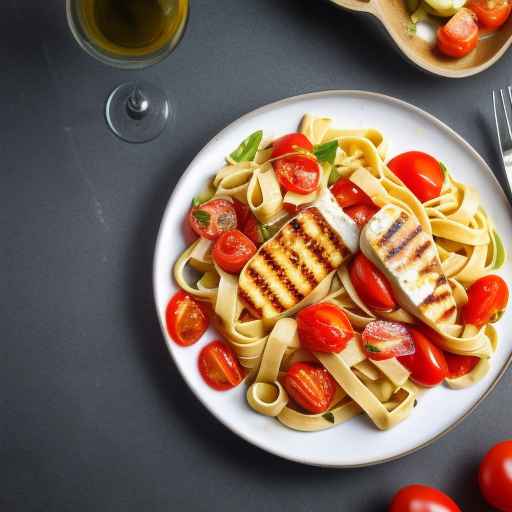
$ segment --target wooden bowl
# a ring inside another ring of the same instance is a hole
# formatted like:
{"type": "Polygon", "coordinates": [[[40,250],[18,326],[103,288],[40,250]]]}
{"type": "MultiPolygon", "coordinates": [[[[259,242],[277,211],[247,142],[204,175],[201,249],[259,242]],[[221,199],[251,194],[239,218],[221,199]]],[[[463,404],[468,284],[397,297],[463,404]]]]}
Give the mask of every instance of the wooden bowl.
{"type": "Polygon", "coordinates": [[[350,10],[370,14],[379,21],[406,58],[416,65],[428,72],[441,76],[452,78],[461,78],[477,74],[490,67],[500,59],[512,43],[512,16],[503,27],[493,34],[481,39],[476,49],[464,58],[458,59],[449,58],[442,55],[428,43],[416,36],[411,36],[407,30],[410,20],[403,0],[329,0],[335,5],[350,10]]]}

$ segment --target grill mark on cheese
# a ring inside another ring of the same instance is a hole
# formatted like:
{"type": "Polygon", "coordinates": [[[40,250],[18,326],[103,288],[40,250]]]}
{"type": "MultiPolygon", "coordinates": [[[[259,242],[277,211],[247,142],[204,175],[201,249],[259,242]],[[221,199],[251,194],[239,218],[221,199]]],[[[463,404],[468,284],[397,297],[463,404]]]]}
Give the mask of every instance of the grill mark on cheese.
{"type": "Polygon", "coordinates": [[[269,253],[265,247],[260,252],[260,254],[263,259],[286,289],[290,295],[292,295],[296,302],[300,302],[305,296],[300,292],[297,289],[290,279],[286,272],[286,270],[275,261],[271,253],[269,253]]]}
{"type": "Polygon", "coordinates": [[[250,296],[243,288],[239,287],[238,291],[240,299],[243,301],[252,314],[254,314],[257,318],[261,318],[262,316],[262,309],[256,305],[250,296]]]}
{"type": "Polygon", "coordinates": [[[424,241],[419,247],[417,247],[413,255],[412,260],[413,261],[421,258],[424,253],[428,249],[432,246],[432,242],[429,240],[424,241]]]}
{"type": "MultiPolygon", "coordinates": [[[[439,264],[435,258],[433,258],[424,266],[418,270],[418,272],[419,276],[423,276],[430,273],[434,272],[438,273],[442,270],[441,269],[439,264]]],[[[444,279],[444,276],[440,276],[443,277],[444,279]]]]}
{"type": "Polygon", "coordinates": [[[317,208],[311,208],[310,210],[312,214],[314,219],[324,235],[326,235],[331,242],[334,246],[341,254],[343,256],[347,255],[348,250],[339,235],[335,232],[332,229],[329,225],[325,220],[317,208]]]}
{"type": "Polygon", "coordinates": [[[377,243],[378,246],[381,247],[385,244],[400,230],[404,223],[408,220],[408,216],[402,211],[399,216],[391,225],[377,243]]]}
{"type": "Polygon", "coordinates": [[[259,274],[253,267],[247,267],[247,273],[254,283],[261,294],[265,296],[271,304],[274,310],[278,311],[279,313],[284,312],[286,308],[282,304],[279,299],[272,290],[269,286],[264,277],[259,274]]]}
{"type": "Polygon", "coordinates": [[[436,320],[441,322],[449,320],[456,311],[456,306],[452,306],[444,312],[444,313],[436,320]]]}
{"type": "Polygon", "coordinates": [[[411,231],[409,233],[399,244],[389,249],[385,257],[385,260],[388,260],[401,253],[414,238],[418,236],[422,229],[420,225],[419,225],[411,231]]]}
{"type": "Polygon", "coordinates": [[[440,294],[436,295],[434,290],[434,292],[430,294],[422,301],[420,305],[422,306],[426,306],[435,304],[439,303],[443,301],[451,296],[451,292],[447,291],[441,292],[440,294]]]}

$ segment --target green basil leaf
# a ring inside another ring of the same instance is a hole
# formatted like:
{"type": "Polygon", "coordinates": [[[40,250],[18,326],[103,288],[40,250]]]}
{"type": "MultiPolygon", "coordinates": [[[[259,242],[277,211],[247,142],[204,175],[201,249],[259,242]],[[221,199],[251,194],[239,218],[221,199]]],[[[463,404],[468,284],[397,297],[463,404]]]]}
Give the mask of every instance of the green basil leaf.
{"type": "Polygon", "coordinates": [[[237,162],[252,161],[255,157],[263,136],[263,131],[260,130],[255,132],[250,135],[230,154],[230,158],[237,162]]]}
{"type": "Polygon", "coordinates": [[[271,226],[263,224],[260,225],[260,231],[264,242],[268,240],[274,236],[278,230],[276,227],[271,226]]]}
{"type": "Polygon", "coordinates": [[[319,161],[324,161],[328,162],[332,165],[334,163],[338,146],[338,140],[334,140],[320,145],[315,145],[313,151],[315,155],[319,161]]]}
{"type": "Polygon", "coordinates": [[[501,268],[504,264],[507,258],[507,254],[500,236],[497,231],[493,230],[493,235],[495,239],[496,247],[496,257],[494,263],[493,269],[497,269],[501,268]]]}
{"type": "Polygon", "coordinates": [[[415,35],[417,31],[417,27],[415,23],[409,22],[411,23],[408,23],[406,28],[407,34],[407,35],[411,37],[415,35]]]}
{"type": "Polygon", "coordinates": [[[377,353],[382,351],[377,347],[374,345],[370,344],[366,344],[365,347],[365,349],[369,352],[377,353]]]}
{"type": "Polygon", "coordinates": [[[333,413],[331,412],[327,412],[321,416],[327,421],[334,424],[335,423],[335,419],[333,413]]]}
{"type": "Polygon", "coordinates": [[[192,212],[193,217],[198,221],[201,226],[207,228],[210,222],[210,215],[208,212],[199,209],[192,212]]]}
{"type": "Polygon", "coordinates": [[[337,170],[337,169],[333,167],[330,173],[328,181],[328,185],[329,187],[333,185],[340,179],[341,175],[337,170]]]}
{"type": "Polygon", "coordinates": [[[196,208],[200,206],[202,203],[202,202],[199,198],[195,197],[192,200],[192,207],[196,208]]]}

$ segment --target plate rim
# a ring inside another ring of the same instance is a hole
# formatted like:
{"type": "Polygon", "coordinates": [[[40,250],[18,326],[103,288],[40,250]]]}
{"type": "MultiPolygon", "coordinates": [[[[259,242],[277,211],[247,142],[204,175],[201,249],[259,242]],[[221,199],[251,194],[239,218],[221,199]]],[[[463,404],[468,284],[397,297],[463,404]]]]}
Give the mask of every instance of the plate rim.
{"type": "Polygon", "coordinates": [[[301,100],[316,99],[328,96],[355,96],[361,98],[369,98],[391,103],[422,116],[442,130],[465,148],[480,164],[495,183],[503,197],[508,200],[503,188],[487,163],[471,144],[445,123],[425,110],[400,99],[387,95],[370,91],[343,89],[330,89],[291,96],[265,104],[242,115],[228,124],[212,137],[196,154],[178,180],[166,204],[159,226],[154,248],[152,270],[153,302],[165,345],[179,373],[190,390],[203,405],[221,424],[246,442],[270,454],[292,462],[315,467],[322,467],[336,469],[346,469],[368,467],[383,464],[397,460],[417,452],[433,444],[455,429],[478,408],[481,403],[492,393],[512,363],[512,353],[503,365],[500,371],[482,395],[469,410],[438,434],[430,439],[402,453],[381,459],[355,464],[337,464],[313,462],[299,457],[294,457],[274,450],[262,445],[259,441],[251,438],[235,426],[228,424],[220,414],[204,399],[195,393],[188,380],[187,374],[182,369],[175,358],[167,338],[162,316],[159,312],[156,292],[157,286],[157,256],[160,250],[164,227],[171,212],[173,203],[181,182],[192,170],[195,163],[208,148],[213,145],[230,129],[240,122],[274,109],[301,100]]]}

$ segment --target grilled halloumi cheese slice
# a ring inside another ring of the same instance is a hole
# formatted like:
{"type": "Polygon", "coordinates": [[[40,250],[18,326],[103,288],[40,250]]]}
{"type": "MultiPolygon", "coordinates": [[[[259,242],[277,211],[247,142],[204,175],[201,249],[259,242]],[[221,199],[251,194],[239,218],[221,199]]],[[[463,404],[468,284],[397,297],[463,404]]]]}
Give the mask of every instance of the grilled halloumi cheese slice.
{"type": "Polygon", "coordinates": [[[254,314],[265,319],[269,319],[284,313],[298,304],[310,294],[328,274],[340,267],[350,255],[358,250],[359,242],[359,231],[353,220],[345,214],[338,205],[330,192],[326,190],[312,206],[302,211],[284,225],[274,237],[262,245],[254,256],[249,260],[239,276],[239,297],[247,308],[254,314]]]}
{"type": "Polygon", "coordinates": [[[438,254],[432,237],[423,230],[416,217],[397,206],[389,204],[376,213],[366,225],[361,234],[361,251],[389,278],[397,300],[402,307],[437,330],[441,324],[455,323],[457,312],[456,304],[449,284],[442,270],[438,254]]]}

